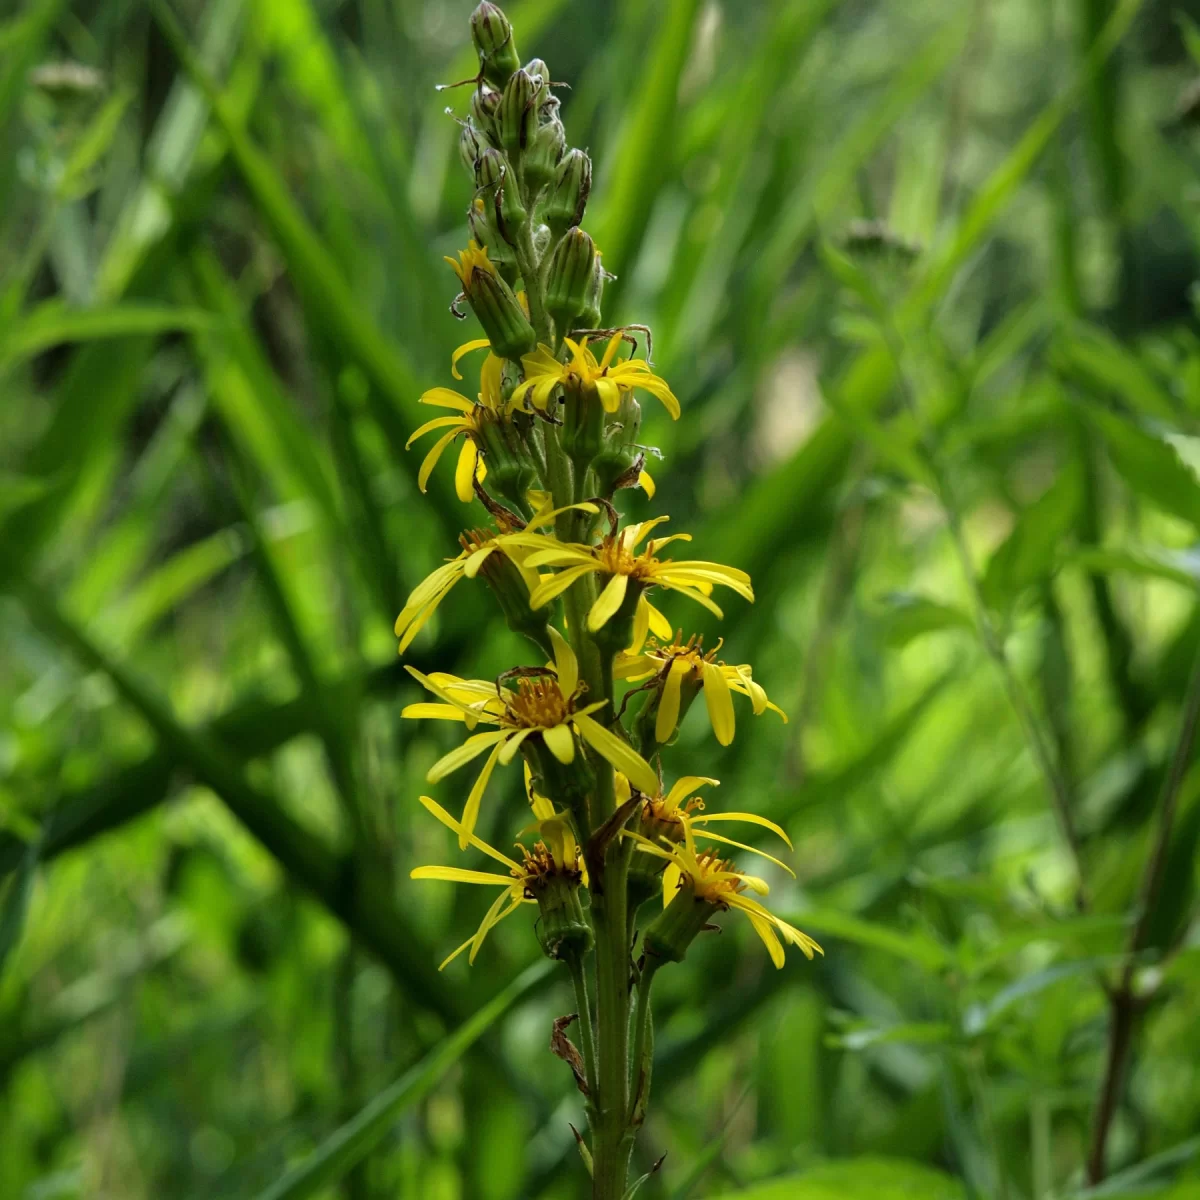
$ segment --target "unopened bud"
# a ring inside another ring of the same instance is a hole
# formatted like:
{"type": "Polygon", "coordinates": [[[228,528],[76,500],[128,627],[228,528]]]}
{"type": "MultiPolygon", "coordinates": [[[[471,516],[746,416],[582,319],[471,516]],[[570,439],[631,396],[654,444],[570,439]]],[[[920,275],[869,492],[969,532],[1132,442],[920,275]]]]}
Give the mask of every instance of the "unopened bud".
{"type": "Polygon", "coordinates": [[[516,359],[532,350],[536,342],[534,330],[511,288],[499,275],[486,250],[473,243],[459,255],[461,261],[449,260],[462,284],[463,294],[480,322],[494,352],[501,358],[516,359]]]}
{"type": "Polygon", "coordinates": [[[643,945],[647,956],[666,962],[678,962],[683,960],[690,945],[717,911],[717,906],[697,897],[685,876],[678,892],[667,906],[646,929],[643,936],[643,945]]]}
{"type": "Polygon", "coordinates": [[[578,873],[554,872],[529,881],[529,892],[538,903],[540,919],[537,934],[545,954],[552,959],[563,959],[570,953],[584,954],[591,948],[593,937],[591,929],[584,915],[579,897],[580,877],[578,873]]]}
{"type": "Polygon", "coordinates": [[[467,221],[470,237],[481,246],[488,248],[489,259],[503,277],[510,285],[516,280],[518,273],[514,249],[504,240],[496,226],[493,207],[477,197],[468,211],[467,221]]]}
{"type": "Polygon", "coordinates": [[[498,188],[495,195],[494,204],[497,226],[503,238],[513,246],[517,244],[520,235],[528,220],[528,213],[521,201],[519,189],[513,181],[498,188]]]}
{"type": "Polygon", "coordinates": [[[578,321],[581,328],[598,328],[601,323],[602,300],[605,281],[610,277],[603,268],[601,251],[597,249],[594,261],[592,278],[583,309],[579,315],[578,321]]]}
{"type": "Polygon", "coordinates": [[[592,280],[595,257],[595,246],[590,234],[575,226],[564,235],[555,250],[551,262],[546,294],[545,306],[563,331],[569,330],[574,320],[583,309],[592,280]]]}
{"type": "Polygon", "coordinates": [[[640,404],[631,391],[623,393],[618,410],[605,433],[603,447],[590,464],[595,473],[599,495],[609,497],[619,484],[630,476],[633,467],[644,458],[644,448],[637,443],[642,416],[640,404]]]}
{"type": "Polygon", "coordinates": [[[501,100],[501,93],[480,84],[472,95],[469,108],[471,122],[482,135],[494,145],[499,145],[496,127],[496,119],[501,100]]]}
{"type": "Polygon", "coordinates": [[[549,196],[545,207],[544,218],[555,236],[561,236],[566,229],[579,224],[582,219],[590,193],[592,178],[591,160],[586,153],[576,148],[569,151],[558,164],[549,196]]]}
{"type": "Polygon", "coordinates": [[[552,180],[557,166],[566,147],[565,131],[561,121],[555,117],[539,127],[526,151],[524,162],[525,179],[532,195],[536,194],[552,180]]]}
{"type": "Polygon", "coordinates": [[[491,147],[486,147],[477,157],[474,166],[476,185],[481,191],[485,189],[490,191],[502,182],[506,173],[506,166],[504,156],[498,151],[491,147]]]}
{"type": "Polygon", "coordinates": [[[459,140],[459,147],[460,157],[467,171],[474,174],[476,170],[476,164],[481,154],[488,145],[472,122],[468,121],[462,125],[459,140]]]}
{"type": "Polygon", "coordinates": [[[500,88],[520,65],[513,37],[511,23],[499,7],[485,1],[477,6],[470,18],[472,38],[479,56],[481,67],[485,78],[500,88]]]}
{"type": "Polygon", "coordinates": [[[537,105],[542,84],[523,71],[516,71],[509,79],[504,89],[495,121],[501,147],[512,156],[524,150],[537,132],[537,105]]]}
{"type": "Polygon", "coordinates": [[[547,64],[541,58],[535,58],[526,64],[523,69],[532,77],[536,80],[540,79],[547,87],[550,83],[550,73],[547,64]]]}

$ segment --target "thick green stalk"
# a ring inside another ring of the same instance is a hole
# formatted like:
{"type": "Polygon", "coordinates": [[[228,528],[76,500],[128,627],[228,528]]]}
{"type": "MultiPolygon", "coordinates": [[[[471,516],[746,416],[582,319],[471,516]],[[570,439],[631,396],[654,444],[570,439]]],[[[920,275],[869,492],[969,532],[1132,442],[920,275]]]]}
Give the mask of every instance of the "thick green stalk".
{"type": "Polygon", "coordinates": [[[631,1065],[629,1122],[632,1129],[636,1129],[646,1108],[651,1079],[652,1051],[650,995],[658,961],[647,956],[638,984],[637,1000],[633,1023],[634,1039],[631,1065]]]}
{"type": "Polygon", "coordinates": [[[591,1102],[598,1090],[598,1077],[595,1034],[592,1020],[591,1007],[587,976],[583,963],[583,955],[574,949],[566,956],[566,962],[573,984],[579,1023],[579,1037],[582,1044],[586,1080],[589,1090],[589,1118],[591,1111],[591,1102]]]}
{"type": "Polygon", "coordinates": [[[625,1190],[633,1134],[628,1123],[629,952],[626,942],[626,876],[624,858],[619,851],[610,855],[605,869],[603,893],[595,895],[592,908],[596,940],[599,1038],[599,1088],[596,1125],[593,1131],[593,1200],[621,1200],[625,1190]]]}

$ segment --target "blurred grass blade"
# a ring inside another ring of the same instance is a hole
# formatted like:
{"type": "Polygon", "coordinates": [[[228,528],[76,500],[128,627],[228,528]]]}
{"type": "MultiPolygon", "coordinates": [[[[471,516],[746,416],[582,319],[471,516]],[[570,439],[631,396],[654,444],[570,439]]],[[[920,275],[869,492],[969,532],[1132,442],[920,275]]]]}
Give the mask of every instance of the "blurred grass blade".
{"type": "MultiPolygon", "coordinates": [[[[265,221],[269,225],[313,317],[349,360],[358,363],[384,400],[372,410],[395,449],[397,462],[416,478],[420,457],[402,453],[411,425],[416,423],[417,382],[409,364],[393,344],[388,341],[345,280],[337,264],[309,224],[280,175],[265,154],[252,141],[216,83],[192,51],[180,25],[163,0],[150,0],[151,11],[182,65],[203,92],[228,143],[229,152],[265,221]]],[[[432,478],[429,489],[445,502],[437,507],[442,514],[451,509],[449,480],[442,472],[432,478]]]]}
{"type": "Polygon", "coordinates": [[[606,289],[610,297],[618,295],[622,279],[630,276],[652,207],[667,170],[674,164],[671,146],[679,82],[693,43],[693,34],[700,5],[699,0],[664,0],[657,17],[658,33],[622,128],[614,141],[615,152],[610,158],[612,175],[604,179],[596,198],[603,201],[594,217],[597,244],[603,248],[606,267],[616,272],[619,278],[606,289]]]}
{"type": "Polygon", "coordinates": [[[8,368],[58,345],[143,335],[156,335],[212,327],[212,318],[202,310],[133,302],[82,309],[71,308],[58,300],[49,300],[42,303],[7,328],[0,337],[0,371],[8,368]]]}
{"type": "Polygon", "coordinates": [[[1110,413],[1089,406],[1086,411],[1087,419],[1102,433],[1115,467],[1131,489],[1167,512],[1177,516],[1200,529],[1200,481],[1190,467],[1186,465],[1173,445],[1110,413]]]}
{"type": "Polygon", "coordinates": [[[355,1117],[339,1129],[303,1162],[277,1183],[259,1194],[258,1200],[300,1200],[317,1195],[341,1178],[376,1147],[392,1128],[397,1118],[426,1095],[472,1044],[511,1007],[545,980],[554,965],[548,961],[540,961],[527,969],[477,1012],[410,1071],[377,1096],[355,1117]]]}
{"type": "Polygon", "coordinates": [[[813,909],[796,914],[795,919],[797,926],[818,936],[824,934],[862,946],[879,950],[917,965],[930,972],[940,971],[952,966],[954,959],[953,953],[926,935],[917,933],[905,933],[840,911],[824,909],[813,909]]]}
{"type": "Polygon", "coordinates": [[[25,578],[14,587],[33,622],[88,666],[105,674],[130,706],[140,714],[170,752],[220,797],[239,821],[279,860],[295,883],[309,891],[387,964],[399,984],[423,1007],[466,1016],[464,999],[446,985],[433,966],[434,954],[391,898],[391,888],[359,863],[353,889],[345,886],[346,863],[294,819],[270,796],[249,783],[242,768],[208,733],[186,728],[178,722],[166,703],[131,673],[115,662],[61,611],[51,595],[25,578]]]}
{"type": "Polygon", "coordinates": [[[40,841],[34,841],[27,846],[18,871],[8,882],[0,907],[0,978],[2,978],[5,963],[19,941],[24,929],[34,879],[39,859],[40,841]]]}
{"type": "Polygon", "coordinates": [[[1069,87],[1044,108],[1002,164],[992,174],[968,207],[952,236],[942,247],[931,254],[923,278],[906,305],[916,315],[923,314],[943,297],[957,271],[979,244],[999,213],[1007,206],[1022,181],[1027,177],[1058,128],[1076,102],[1080,91],[1121,41],[1143,4],[1144,0],[1121,0],[1103,31],[1093,44],[1080,71],[1069,87]]]}

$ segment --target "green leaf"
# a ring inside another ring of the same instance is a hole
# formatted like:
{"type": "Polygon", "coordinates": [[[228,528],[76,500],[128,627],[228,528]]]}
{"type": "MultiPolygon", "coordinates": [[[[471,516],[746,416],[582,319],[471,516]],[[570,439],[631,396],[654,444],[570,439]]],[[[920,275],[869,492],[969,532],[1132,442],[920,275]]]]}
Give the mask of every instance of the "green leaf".
{"type": "Polygon", "coordinates": [[[1080,324],[1063,336],[1058,349],[1067,367],[1092,388],[1117,394],[1132,408],[1154,418],[1170,422],[1178,418],[1178,406],[1136,356],[1105,331],[1092,326],[1080,324]]]}
{"type": "Polygon", "coordinates": [[[884,1044],[931,1045],[942,1044],[954,1039],[954,1029],[950,1024],[931,1022],[913,1022],[881,1028],[860,1028],[827,1035],[824,1043],[831,1048],[853,1051],[860,1051],[884,1044]]]}
{"type": "Polygon", "coordinates": [[[1164,510],[1200,528],[1200,480],[1182,460],[1174,445],[1111,413],[1089,408],[1085,413],[1103,436],[1115,466],[1125,481],[1134,491],[1164,510]]]}
{"type": "Polygon", "coordinates": [[[0,909],[0,977],[8,957],[19,941],[25,924],[33,881],[39,859],[40,843],[35,840],[27,846],[18,871],[8,882],[0,909]]]}
{"type": "MultiPolygon", "coordinates": [[[[640,74],[640,81],[623,126],[614,142],[620,151],[611,156],[611,173],[597,190],[595,222],[597,244],[603,247],[606,265],[620,277],[630,274],[656,196],[672,157],[663,150],[671,143],[680,77],[693,41],[692,32],[701,6],[698,0],[667,0],[656,14],[657,37],[640,74]]],[[[610,286],[610,296],[621,286],[620,279],[610,286]]]]}
{"type": "Polygon", "coordinates": [[[1195,551],[1173,550],[1161,547],[1144,546],[1129,548],[1117,547],[1079,550],[1070,557],[1069,561],[1088,571],[1098,573],[1127,573],[1149,578],[1165,579],[1193,589],[1200,587],[1200,556],[1195,551]]]}
{"type": "Polygon", "coordinates": [[[966,1193],[962,1184],[950,1176],[908,1160],[866,1156],[852,1160],[825,1163],[807,1172],[764,1183],[736,1193],[727,1193],[713,1200],[964,1200],[966,1193]]]}
{"type": "Polygon", "coordinates": [[[824,934],[871,949],[879,950],[913,963],[928,971],[935,972],[948,968],[953,962],[952,952],[928,935],[921,933],[905,933],[840,911],[829,909],[810,909],[795,915],[795,923],[806,932],[824,934]]]}
{"type": "Polygon", "coordinates": [[[58,345],[140,335],[151,335],[208,328],[213,323],[210,315],[200,310],[139,303],[122,303],[87,309],[71,309],[59,300],[49,300],[36,307],[0,335],[0,371],[58,345]]]}
{"type": "Polygon", "coordinates": [[[336,1182],[376,1147],[392,1128],[400,1115],[422,1099],[480,1036],[512,1006],[545,980],[554,965],[548,961],[540,961],[527,969],[440,1044],[415,1067],[378,1095],[354,1117],[323,1142],[311,1155],[279,1181],[261,1193],[257,1200],[298,1200],[318,1194],[325,1187],[336,1182]]]}
{"type": "Polygon", "coordinates": [[[1173,1177],[1177,1169],[1200,1159],[1200,1137],[1199,1135],[1114,1174],[1104,1182],[1094,1187],[1069,1193],[1063,1200],[1106,1200],[1110,1197],[1139,1196],[1155,1196],[1162,1200],[1193,1200],[1196,1193],[1193,1184],[1182,1184],[1178,1191],[1165,1192],[1153,1186],[1173,1177]]]}
{"type": "Polygon", "coordinates": [[[75,140],[57,187],[58,195],[69,198],[78,197],[90,189],[89,174],[98,161],[107,154],[116,136],[126,109],[134,97],[134,92],[122,88],[104,103],[80,136],[75,140]]]}
{"type": "Polygon", "coordinates": [[[949,630],[963,630],[974,631],[975,625],[969,614],[954,606],[935,601],[926,597],[909,593],[890,593],[883,598],[885,606],[878,617],[888,642],[897,646],[903,646],[925,634],[949,630]]]}
{"type": "Polygon", "coordinates": [[[1008,536],[994,552],[986,568],[981,584],[985,599],[991,606],[1001,609],[1010,606],[1024,589],[1048,578],[1054,572],[1063,542],[1077,522],[1083,498],[1083,475],[1074,465],[1063,470],[1043,495],[1020,514],[1008,536]]]}
{"type": "Polygon", "coordinates": [[[44,478],[7,472],[0,472],[0,520],[38,499],[51,489],[52,484],[44,478]]]}

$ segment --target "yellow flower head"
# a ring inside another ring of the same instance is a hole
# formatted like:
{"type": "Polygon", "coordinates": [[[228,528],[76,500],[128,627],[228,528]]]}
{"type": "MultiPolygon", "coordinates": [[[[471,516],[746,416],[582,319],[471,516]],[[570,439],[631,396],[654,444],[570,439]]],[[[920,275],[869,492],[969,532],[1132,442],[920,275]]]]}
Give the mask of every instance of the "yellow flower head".
{"type": "MultiPolygon", "coordinates": [[[[642,796],[640,834],[653,842],[684,843],[689,829],[692,836],[722,843],[764,857],[794,877],[794,871],[779,859],[755,847],[712,832],[706,828],[708,824],[731,821],[756,825],[775,833],[791,850],[792,844],[786,832],[776,823],[755,813],[739,812],[709,812],[704,801],[694,792],[702,786],[719,787],[719,780],[707,777],[685,776],[679,778],[667,793],[657,790],[655,794],[642,796]]],[[[622,775],[616,779],[617,804],[624,803],[631,795],[629,783],[622,775]]]]}
{"type": "Polygon", "coordinates": [[[772,913],[746,892],[768,895],[768,885],[760,878],[735,870],[729,861],[721,859],[715,850],[706,848],[698,852],[690,822],[683,823],[683,842],[675,844],[657,844],[636,833],[626,834],[636,841],[644,852],[665,859],[664,900],[668,902],[675,892],[683,890],[717,910],[734,909],[743,912],[766,947],[775,966],[781,969],[786,958],[781,940],[798,947],[810,959],[822,949],[813,939],[772,913]]]}
{"type": "MultiPolygon", "coordinates": [[[[464,532],[460,537],[461,552],[457,557],[442,564],[411,592],[395,623],[395,635],[400,638],[399,651],[402,655],[448,594],[461,579],[474,579],[494,553],[503,552],[519,570],[531,594],[540,584],[541,578],[537,572],[526,568],[525,560],[531,552],[520,544],[519,531],[503,526],[497,533],[479,529],[464,532]]],[[[560,509],[542,507],[524,528],[531,531],[554,521],[560,512],[578,508],[591,513],[598,511],[595,505],[587,502],[560,509]]]]}
{"type": "MultiPolygon", "coordinates": [[[[525,561],[533,570],[547,565],[561,569],[545,581],[531,597],[531,605],[537,609],[562,593],[578,579],[592,572],[608,576],[608,580],[589,612],[586,626],[593,632],[603,627],[622,606],[631,580],[646,588],[658,586],[681,593],[706,607],[720,618],[722,610],[709,598],[715,584],[725,585],[752,602],[754,597],[748,574],[738,569],[701,560],[660,560],[657,553],[672,541],[691,541],[687,533],[649,540],[643,550],[638,548],[652,529],[670,518],[661,517],[628,526],[616,534],[605,535],[598,544],[560,543],[549,537],[524,542],[531,548],[540,548],[525,561]]],[[[634,624],[670,631],[670,625],[640,602],[634,624]]]]}
{"type": "Polygon", "coordinates": [[[466,294],[470,297],[476,272],[482,272],[492,276],[497,276],[495,265],[488,259],[488,250],[471,239],[466,249],[459,252],[458,259],[444,255],[444,261],[450,265],[459,279],[466,294]]]}
{"type": "Polygon", "coordinates": [[[679,402],[665,381],[653,373],[645,360],[617,360],[615,356],[624,334],[619,329],[609,342],[599,362],[589,348],[586,336],[580,344],[569,338],[564,339],[571,358],[565,363],[560,363],[549,347],[541,343],[533,353],[522,356],[525,380],[514,392],[514,400],[523,400],[527,393],[534,407],[545,412],[555,388],[560,385],[567,389],[598,398],[606,412],[615,413],[619,408],[622,394],[637,389],[648,392],[660,400],[673,419],[678,419],[680,412],[679,402]]]}
{"type": "Polygon", "coordinates": [[[522,858],[518,861],[504,854],[477,837],[429,797],[421,796],[420,802],[436,819],[459,835],[460,845],[475,847],[508,869],[506,875],[444,866],[424,866],[413,869],[410,874],[412,879],[457,882],[499,887],[503,889],[488,911],[476,932],[441,963],[439,971],[465,950],[470,949],[469,962],[473,962],[489,931],[522,904],[534,902],[552,877],[563,877],[575,885],[583,880],[583,871],[580,850],[568,823],[560,815],[550,813],[535,826],[544,837],[529,848],[517,842],[522,858]]]}
{"type": "MultiPolygon", "coordinates": [[[[429,771],[426,779],[433,784],[486,752],[491,751],[466,801],[461,824],[469,834],[475,827],[484,790],[497,762],[507,766],[527,739],[537,737],[561,764],[574,762],[577,736],[641,789],[653,790],[658,779],[650,767],[627,743],[591,716],[608,701],[579,706],[579,665],[572,649],[553,627],[549,631],[555,652],[554,670],[518,678],[515,689],[482,680],[465,680],[442,672],[427,676],[409,666],[407,671],[442,702],[410,704],[402,712],[402,717],[461,720],[469,731],[482,723],[498,727],[469,737],[462,745],[441,758],[429,771]]],[[[465,834],[460,836],[461,847],[468,845],[465,834]]]]}
{"type": "MultiPolygon", "coordinates": [[[[640,652],[632,648],[619,656],[614,666],[614,677],[637,682],[658,675],[662,687],[656,719],[655,736],[660,744],[669,741],[678,725],[682,690],[685,683],[702,686],[712,727],[719,743],[729,746],[735,735],[735,716],[731,693],[735,692],[750,697],[754,714],[758,716],[769,709],[779,714],[786,724],[787,715],[768,699],[765,690],[753,680],[750,665],[729,665],[716,659],[721,643],[705,654],[701,639],[694,636],[683,642],[681,631],[668,644],[660,644],[655,637],[640,652]]],[[[638,631],[635,627],[634,647],[638,644],[638,631]]]]}
{"type": "MultiPolygon", "coordinates": [[[[418,486],[423,494],[426,490],[429,476],[448,445],[461,435],[464,439],[456,469],[455,484],[457,497],[466,504],[474,497],[473,483],[486,477],[482,430],[485,422],[503,419],[511,415],[504,404],[501,393],[502,361],[490,352],[481,369],[479,394],[474,402],[450,388],[438,387],[427,390],[419,399],[420,403],[456,411],[457,415],[433,418],[415,430],[406,442],[406,450],[420,437],[436,429],[444,431],[427,454],[418,472],[418,486]]],[[[452,371],[458,379],[457,362],[464,354],[489,344],[486,340],[476,340],[458,348],[452,359],[452,371]]]]}

